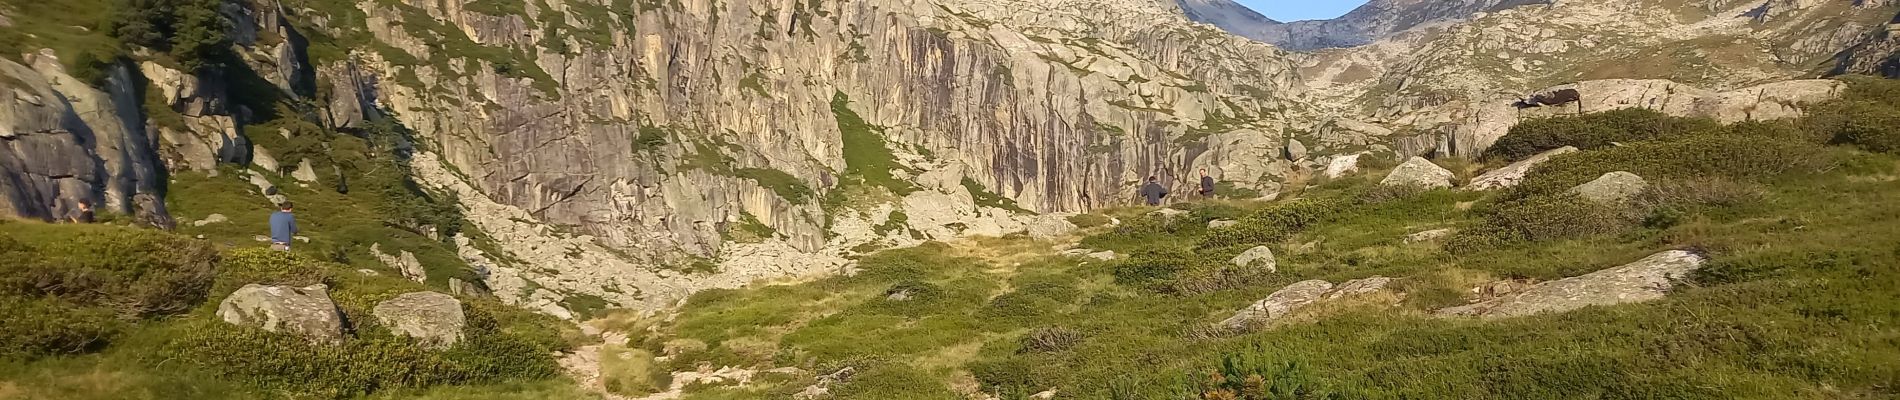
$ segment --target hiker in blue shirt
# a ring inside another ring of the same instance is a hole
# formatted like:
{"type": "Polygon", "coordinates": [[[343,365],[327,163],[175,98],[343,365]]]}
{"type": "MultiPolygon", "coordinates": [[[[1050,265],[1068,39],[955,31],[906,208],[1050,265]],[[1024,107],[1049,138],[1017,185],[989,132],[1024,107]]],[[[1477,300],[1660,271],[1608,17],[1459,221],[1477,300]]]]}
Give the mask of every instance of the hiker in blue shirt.
{"type": "Polygon", "coordinates": [[[292,240],[299,231],[292,211],[293,207],[291,203],[286,202],[279,205],[279,211],[272,214],[269,220],[271,232],[272,249],[282,251],[289,251],[292,240]]]}

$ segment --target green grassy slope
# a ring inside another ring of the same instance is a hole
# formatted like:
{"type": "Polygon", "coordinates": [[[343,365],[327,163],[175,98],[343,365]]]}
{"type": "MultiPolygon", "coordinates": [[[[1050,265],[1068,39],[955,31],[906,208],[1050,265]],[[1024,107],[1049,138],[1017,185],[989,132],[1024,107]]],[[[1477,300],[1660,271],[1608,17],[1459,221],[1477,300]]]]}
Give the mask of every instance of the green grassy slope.
{"type": "MultiPolygon", "coordinates": [[[[805,284],[701,293],[679,315],[633,343],[653,354],[672,354],[660,365],[678,371],[707,366],[796,367],[809,372],[744,386],[694,385],[688,399],[783,398],[846,366],[857,375],[829,388],[841,399],[960,398],[959,392],[985,391],[1013,399],[1054,388],[1058,399],[1520,398],[1884,398],[1900,395],[1900,299],[1900,161],[1882,141],[1900,135],[1900,124],[1876,125],[1898,114],[1893,81],[1857,81],[1854,94],[1801,121],[1720,128],[1702,124],[1662,125],[1697,129],[1659,135],[1636,128],[1597,132],[1629,146],[1597,148],[1541,166],[1521,188],[1494,193],[1393,191],[1373,187],[1379,171],[1322,184],[1296,199],[1267,204],[1195,204],[1187,218],[1166,221],[1121,209],[1122,226],[1096,228],[1080,245],[1133,255],[1125,260],[1092,264],[1053,255],[1048,243],[1008,238],[888,251],[862,259],[863,273],[805,284]],[[1672,248],[1706,252],[1714,261],[1663,301],[1504,320],[1436,318],[1428,311],[1467,302],[1474,286],[1499,279],[1550,280],[1596,271],[1672,248]],[[1376,275],[1394,277],[1402,295],[1303,310],[1277,329],[1237,335],[1208,327],[1287,283],[1308,279],[1339,281],[1376,275]],[[1562,190],[1614,169],[1636,171],[1657,184],[1630,206],[1607,207],[1576,201],[1562,190]],[[1223,262],[1244,249],[1264,243],[1281,254],[1278,273],[1232,268],[1223,262]],[[1403,243],[1404,234],[1447,226],[1460,231],[1440,243],[1403,243]],[[1242,226],[1209,231],[1205,221],[1238,217],[1242,226]]],[[[1529,124],[1513,137],[1542,137],[1557,124],[1529,124]]]]}
{"type": "Polygon", "coordinates": [[[385,398],[442,398],[458,391],[452,386],[499,385],[521,393],[577,393],[558,375],[552,353],[575,344],[577,334],[558,321],[482,298],[462,297],[469,319],[466,341],[442,352],[425,350],[408,338],[397,337],[368,315],[376,303],[400,294],[431,289],[398,276],[359,274],[354,267],[296,254],[269,251],[255,244],[221,249],[209,242],[179,235],[116,225],[55,225],[7,221],[0,228],[0,302],[7,323],[0,327],[0,398],[49,399],[218,398],[350,398],[373,393],[385,398]],[[218,302],[240,286],[251,283],[294,285],[325,284],[350,322],[352,339],[337,347],[315,346],[296,337],[222,323],[215,315],[218,302]]]}

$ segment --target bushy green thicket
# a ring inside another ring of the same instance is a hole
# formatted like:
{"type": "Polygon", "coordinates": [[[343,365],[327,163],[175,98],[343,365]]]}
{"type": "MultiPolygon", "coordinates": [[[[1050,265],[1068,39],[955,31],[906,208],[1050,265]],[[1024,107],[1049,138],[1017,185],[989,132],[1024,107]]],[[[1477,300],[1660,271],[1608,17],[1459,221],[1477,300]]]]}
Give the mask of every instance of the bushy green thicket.
{"type": "Polygon", "coordinates": [[[1869,151],[1887,153],[1900,152],[1900,81],[1866,77],[1847,77],[1849,88],[1841,99],[1811,108],[1802,128],[1814,136],[1840,144],[1854,145],[1869,151]]]}
{"type": "Polygon", "coordinates": [[[1240,245],[1259,244],[1278,242],[1295,233],[1336,216],[1357,204],[1358,200],[1353,196],[1305,198],[1273,206],[1240,219],[1238,224],[1230,227],[1212,230],[1199,244],[1199,248],[1205,249],[1220,248],[1240,245]]]}
{"type": "Polygon", "coordinates": [[[1573,146],[1586,150],[1608,147],[1613,144],[1662,139],[1719,128],[1715,122],[1707,119],[1676,117],[1647,109],[1635,108],[1582,115],[1546,118],[1526,121],[1517,125],[1484,152],[1484,159],[1513,161],[1529,157],[1542,152],[1567,146],[1573,146]]]}
{"type": "Polygon", "coordinates": [[[1746,124],[1722,129],[1694,132],[1659,132],[1671,140],[1653,140],[1561,156],[1539,165],[1521,184],[1499,195],[1497,200],[1477,210],[1484,222],[1463,230],[1447,241],[1447,249],[1464,254],[1518,242],[1558,240],[1619,232],[1640,222],[1667,224],[1681,208],[1714,205],[1736,205],[1736,201],[1747,198],[1745,185],[1790,173],[1822,171],[1839,163],[1838,156],[1819,143],[1802,139],[1796,134],[1761,135],[1756,133],[1769,125],[1746,124]],[[1592,203],[1568,193],[1569,189],[1615,171],[1632,172],[1653,184],[1634,204],[1610,205],[1592,203]]]}
{"type": "Polygon", "coordinates": [[[356,336],[338,345],[317,344],[295,336],[206,320],[173,328],[175,335],[160,351],[149,356],[154,363],[167,362],[209,369],[232,379],[266,391],[296,393],[315,398],[346,398],[393,389],[490,383],[513,379],[545,379],[559,372],[549,352],[562,348],[557,344],[503,332],[494,317],[478,307],[465,307],[469,317],[464,341],[446,350],[430,350],[411,339],[394,336],[386,331],[358,330],[356,336]]]}
{"type": "Polygon", "coordinates": [[[203,301],[212,285],[219,255],[208,243],[166,233],[109,226],[51,225],[22,222],[0,222],[0,305],[0,317],[0,358],[25,358],[90,351],[109,343],[125,324],[182,313],[203,301]]]}
{"type": "Polygon", "coordinates": [[[1828,143],[1850,145],[1873,152],[1895,152],[1900,146],[1900,83],[1885,79],[1849,78],[1849,90],[1840,99],[1810,106],[1806,117],[1794,120],[1739,123],[1720,127],[1705,119],[1671,117],[1645,110],[1628,110],[1530,121],[1515,128],[1486,153],[1488,158],[1513,160],[1565,145],[1595,150],[1558,157],[1538,166],[1523,182],[1478,211],[1485,221],[1449,240],[1447,248],[1459,252],[1476,251],[1515,242],[1566,239],[1620,231],[1640,223],[1662,227],[1679,223],[1687,208],[1734,207],[1759,196],[1753,187],[1764,180],[1790,173],[1814,173],[1832,168],[1840,161],[1840,155],[1824,146],[1828,143]],[[1653,183],[1650,189],[1631,205],[1596,205],[1570,197],[1564,191],[1613,171],[1629,171],[1653,183]]]}
{"type": "Polygon", "coordinates": [[[231,40],[226,34],[233,26],[220,12],[223,2],[216,0],[128,0],[119,9],[119,13],[111,23],[112,34],[126,43],[146,47],[166,53],[186,71],[214,71],[227,61],[236,61],[230,51],[231,40]]]}
{"type": "MultiPolygon", "coordinates": [[[[352,267],[316,259],[309,255],[249,247],[220,253],[208,242],[165,232],[114,225],[58,225],[22,222],[0,222],[0,305],[0,359],[59,364],[69,359],[119,363],[112,368],[136,374],[148,369],[168,368],[212,373],[255,393],[295,393],[294,397],[341,398],[396,389],[547,379],[557,374],[552,352],[567,349],[574,339],[559,321],[482,299],[464,299],[468,322],[464,342],[446,350],[429,350],[412,339],[396,336],[369,316],[374,304],[400,294],[427,289],[398,277],[354,274],[352,267]],[[325,283],[344,314],[351,336],[338,346],[319,345],[294,336],[223,323],[214,314],[216,301],[245,284],[306,286],[325,283]]],[[[150,371],[155,376],[189,376],[150,371]]],[[[28,386],[29,394],[43,389],[28,386]]]]}
{"type": "Polygon", "coordinates": [[[1113,219],[1107,216],[1091,213],[1079,214],[1067,218],[1068,222],[1073,224],[1080,228],[1086,229],[1108,225],[1113,223],[1113,219]]]}

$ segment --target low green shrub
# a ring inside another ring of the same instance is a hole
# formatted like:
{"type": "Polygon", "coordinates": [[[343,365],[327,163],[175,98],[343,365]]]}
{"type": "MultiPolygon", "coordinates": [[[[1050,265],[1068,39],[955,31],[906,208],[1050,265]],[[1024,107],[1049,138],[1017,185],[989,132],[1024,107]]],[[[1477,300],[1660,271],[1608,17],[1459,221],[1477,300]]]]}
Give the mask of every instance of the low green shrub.
{"type": "Polygon", "coordinates": [[[1817,107],[1811,120],[1810,129],[1816,129],[1818,134],[1829,137],[1834,143],[1853,145],[1872,152],[1891,153],[1900,152],[1900,104],[1887,104],[1870,101],[1841,101],[1827,106],[1817,107]]]}
{"type": "Polygon", "coordinates": [[[1790,172],[1814,172],[1823,170],[1837,163],[1835,155],[1819,144],[1774,138],[1721,135],[1701,135],[1675,141],[1634,143],[1619,147],[1584,152],[1556,157],[1536,167],[1520,185],[1506,192],[1502,197],[1506,199],[1519,199],[1540,195],[1556,194],[1598,178],[1608,172],[1627,171],[1650,180],[1719,177],[1737,181],[1754,182],[1790,172]]]}
{"type": "Polygon", "coordinates": [[[1059,352],[1067,350],[1073,347],[1084,339],[1083,333],[1073,329],[1062,327],[1047,327],[1033,330],[1022,338],[1021,347],[1023,352],[1059,352]]]}
{"type": "Polygon", "coordinates": [[[1068,217],[1067,220],[1078,227],[1085,229],[1108,225],[1113,223],[1113,219],[1107,216],[1091,213],[1079,214],[1068,217]]]}
{"type": "Polygon", "coordinates": [[[135,319],[174,314],[188,310],[204,300],[213,280],[219,255],[208,243],[157,231],[107,225],[50,225],[31,223],[8,223],[0,234],[0,276],[0,295],[27,297],[55,297],[79,306],[112,308],[122,318],[135,319]],[[12,239],[16,232],[27,241],[12,239]]]}
{"type": "Polygon", "coordinates": [[[1310,369],[1296,362],[1263,362],[1239,353],[1224,354],[1218,369],[1208,373],[1206,380],[1197,383],[1197,391],[1204,399],[1238,400],[1296,400],[1319,399],[1344,399],[1344,395],[1323,389],[1311,375],[1310,369]]]}
{"type": "Polygon", "coordinates": [[[88,307],[74,304],[55,298],[39,298],[8,296],[0,296],[0,326],[0,360],[32,359],[48,355],[85,353],[96,350],[104,345],[122,328],[123,322],[116,318],[114,310],[104,307],[88,307]]]}
{"type": "Polygon", "coordinates": [[[1626,143],[1661,139],[1718,129],[1718,125],[1710,119],[1674,117],[1647,109],[1635,108],[1573,116],[1553,117],[1526,121],[1514,127],[1484,152],[1484,158],[1491,160],[1515,161],[1546,151],[1572,145],[1585,150],[1608,147],[1615,143],[1626,143]]]}
{"type": "Polygon", "coordinates": [[[1572,195],[1552,195],[1531,198],[1494,205],[1483,213],[1484,219],[1476,226],[1462,229],[1445,241],[1444,248],[1454,253],[1471,253],[1514,243],[1570,239],[1617,232],[1633,225],[1633,221],[1621,210],[1572,195]]]}
{"type": "Polygon", "coordinates": [[[445,350],[430,350],[409,339],[378,331],[357,332],[357,336],[337,345],[321,345],[287,334],[266,332],[256,328],[228,325],[218,321],[201,320],[175,327],[170,340],[147,358],[153,365],[180,364],[204,368],[265,391],[296,393],[315,398],[349,398],[387,390],[436,386],[491,383],[516,379],[545,379],[559,372],[547,346],[499,331],[494,319],[480,313],[471,313],[463,342],[445,350]]]}
{"type": "Polygon", "coordinates": [[[1272,207],[1241,218],[1239,224],[1210,231],[1198,246],[1202,249],[1222,248],[1231,246],[1264,244],[1280,241],[1293,234],[1332,218],[1354,206],[1356,202],[1349,197],[1343,198],[1326,197],[1301,199],[1272,207]]]}
{"type": "Polygon", "coordinates": [[[247,284],[275,285],[300,287],[318,284],[335,284],[331,268],[321,261],[299,253],[277,251],[259,247],[232,249],[226,253],[213,293],[219,295],[228,294],[247,284]]]}

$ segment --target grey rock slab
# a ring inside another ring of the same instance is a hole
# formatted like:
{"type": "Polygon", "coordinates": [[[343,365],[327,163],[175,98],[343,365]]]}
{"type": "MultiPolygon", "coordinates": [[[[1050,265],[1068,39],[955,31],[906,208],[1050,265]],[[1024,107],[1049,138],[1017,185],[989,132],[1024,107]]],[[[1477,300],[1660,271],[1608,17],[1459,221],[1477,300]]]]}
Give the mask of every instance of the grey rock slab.
{"type": "Polygon", "coordinates": [[[221,320],[231,324],[261,328],[267,331],[293,334],[320,343],[340,343],[344,337],[342,315],[329,295],[327,286],[320,284],[306,287],[272,286],[250,284],[239,288],[219,304],[217,314],[221,320]]]}
{"type": "Polygon", "coordinates": [[[1603,175],[1597,179],[1572,188],[1568,191],[1590,201],[1606,204],[1617,204],[1629,201],[1649,187],[1648,182],[1643,178],[1632,173],[1623,171],[1615,171],[1603,175]]]}
{"type": "Polygon", "coordinates": [[[1658,253],[1632,263],[1579,276],[1543,283],[1490,300],[1469,305],[1442,309],[1434,313],[1441,315],[1475,316],[1489,318],[1519,317],[1543,313],[1566,312],[1590,306],[1612,305],[1650,301],[1663,298],[1678,280],[1682,279],[1701,267],[1708,259],[1692,252],[1676,250],[1658,253]]]}
{"type": "Polygon", "coordinates": [[[1423,158],[1413,157],[1397,167],[1379,183],[1383,186],[1393,186],[1414,187],[1427,189],[1452,188],[1455,174],[1423,158]]]}
{"type": "Polygon", "coordinates": [[[371,312],[381,324],[397,334],[418,339],[433,348],[445,348],[463,341],[466,318],[460,301],[451,295],[434,292],[412,292],[378,303],[371,312]]]}

